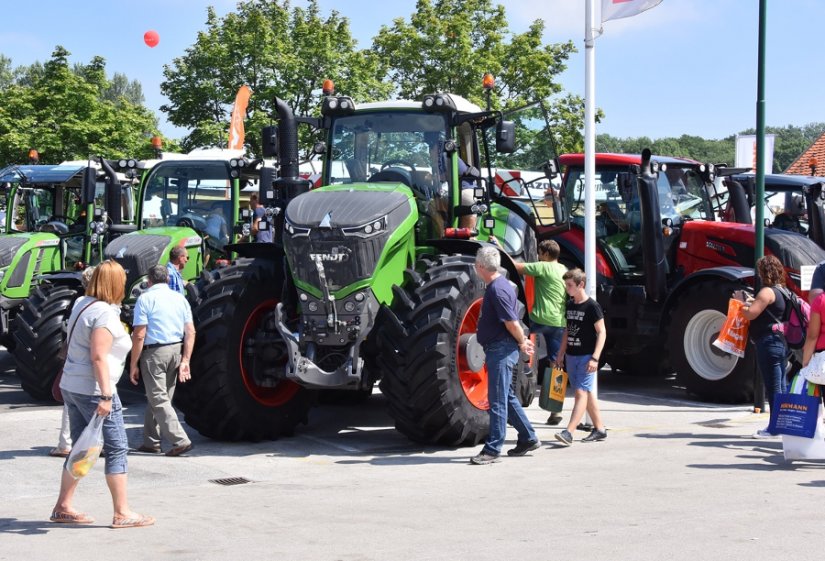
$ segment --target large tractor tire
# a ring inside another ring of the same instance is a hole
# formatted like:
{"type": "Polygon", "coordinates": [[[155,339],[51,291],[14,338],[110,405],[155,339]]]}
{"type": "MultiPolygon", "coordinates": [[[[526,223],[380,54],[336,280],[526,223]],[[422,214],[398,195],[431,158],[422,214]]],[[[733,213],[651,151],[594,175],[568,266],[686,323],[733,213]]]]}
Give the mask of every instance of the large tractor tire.
{"type": "Polygon", "coordinates": [[[702,283],[691,288],[679,298],[672,312],[668,338],[668,343],[671,365],[675,370],[679,381],[684,384],[688,392],[710,402],[741,403],[752,399],[755,367],[755,353],[751,345],[747,345],[745,356],[740,358],[722,351],[713,345],[726,318],[728,303],[732,292],[741,287],[731,282],[722,281],[715,283],[702,283]]]}
{"type": "MultiPolygon", "coordinates": [[[[437,260],[422,276],[421,286],[407,298],[404,307],[413,307],[400,317],[404,336],[398,338],[397,348],[385,352],[398,357],[398,367],[384,370],[381,388],[389,403],[390,413],[398,430],[414,441],[453,446],[478,444],[489,432],[486,364],[474,371],[466,351],[466,339],[475,335],[485,287],[474,271],[473,256],[444,256],[437,260]]],[[[515,369],[514,376],[517,395],[531,399],[535,393],[535,370],[520,358],[515,369]]]]}
{"type": "Polygon", "coordinates": [[[39,400],[54,401],[52,394],[52,386],[63,364],[57,356],[65,338],[64,323],[69,318],[73,302],[82,294],[80,287],[43,283],[37,287],[25,302],[13,325],[13,334],[15,338],[14,354],[17,375],[20,379],[22,387],[32,398],[39,400]]]}
{"type": "Polygon", "coordinates": [[[290,381],[281,381],[272,386],[259,385],[256,369],[285,368],[287,363],[286,347],[267,318],[279,301],[283,279],[281,268],[271,261],[256,259],[239,259],[234,265],[212,271],[213,282],[207,285],[201,303],[193,312],[197,335],[191,362],[192,381],[179,385],[175,397],[177,406],[184,412],[186,423],[207,437],[229,441],[274,439],[283,435],[290,435],[298,423],[305,422],[313,397],[311,392],[290,381]],[[256,335],[264,335],[273,343],[254,348],[256,335]]]}

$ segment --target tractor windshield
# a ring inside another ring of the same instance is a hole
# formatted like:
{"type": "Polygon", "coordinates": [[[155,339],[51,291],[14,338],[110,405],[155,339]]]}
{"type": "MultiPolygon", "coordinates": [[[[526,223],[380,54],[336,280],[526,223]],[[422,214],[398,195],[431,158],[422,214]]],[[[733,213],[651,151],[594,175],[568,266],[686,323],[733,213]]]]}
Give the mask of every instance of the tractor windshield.
{"type": "Polygon", "coordinates": [[[436,194],[442,183],[450,180],[446,170],[443,146],[446,136],[447,124],[443,115],[418,112],[396,112],[366,113],[338,118],[331,129],[330,148],[330,158],[326,167],[326,184],[345,184],[359,182],[393,182],[407,184],[418,195],[429,198],[436,194]]]}
{"type": "Polygon", "coordinates": [[[186,161],[170,161],[157,164],[146,180],[140,211],[140,224],[145,228],[164,226],[188,226],[208,235],[216,242],[223,244],[229,241],[228,226],[232,220],[232,199],[233,191],[227,163],[222,161],[212,162],[186,161]]]}

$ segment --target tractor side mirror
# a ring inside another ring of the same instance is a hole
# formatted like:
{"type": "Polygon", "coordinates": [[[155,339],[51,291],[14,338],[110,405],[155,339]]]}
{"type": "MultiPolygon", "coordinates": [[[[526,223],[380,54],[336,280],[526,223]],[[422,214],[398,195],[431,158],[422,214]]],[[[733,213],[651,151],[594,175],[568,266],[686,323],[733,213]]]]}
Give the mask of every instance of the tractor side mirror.
{"type": "Polygon", "coordinates": [[[262,153],[264,158],[274,158],[278,156],[279,147],[278,140],[278,127],[273,125],[269,126],[263,127],[262,132],[262,153]]]}
{"type": "Polygon", "coordinates": [[[82,191],[83,203],[84,205],[95,200],[97,170],[92,167],[87,167],[84,171],[82,186],[82,191]]]}
{"type": "Polygon", "coordinates": [[[515,123],[511,121],[501,121],[497,124],[496,131],[496,151],[503,154],[512,153],[515,151],[515,123]]]}
{"type": "Polygon", "coordinates": [[[541,168],[544,174],[547,179],[551,180],[555,178],[559,175],[559,170],[560,166],[558,160],[559,159],[552,159],[542,164],[541,168]]]}

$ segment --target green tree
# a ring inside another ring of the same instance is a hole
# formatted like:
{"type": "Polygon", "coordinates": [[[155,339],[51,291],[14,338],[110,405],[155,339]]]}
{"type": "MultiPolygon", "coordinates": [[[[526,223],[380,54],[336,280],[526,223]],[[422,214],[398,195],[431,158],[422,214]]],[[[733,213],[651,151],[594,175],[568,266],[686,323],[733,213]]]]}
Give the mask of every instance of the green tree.
{"type": "MultiPolygon", "coordinates": [[[[206,29],[199,34],[194,45],[164,68],[164,80],[160,90],[169,98],[169,103],[161,107],[173,124],[192,130],[182,143],[186,149],[204,145],[225,144],[231,110],[237,90],[246,83],[253,91],[244,125],[248,132],[246,140],[253,153],[260,153],[259,129],[272,121],[275,96],[287,101],[297,114],[315,113],[320,103],[320,84],[326,77],[334,80],[339,91],[351,96],[357,101],[365,101],[388,95],[391,87],[382,81],[385,72],[377,57],[370,51],[357,49],[346,19],[333,10],[328,17],[321,17],[316,0],[310,0],[306,8],[292,7],[288,1],[266,0],[250,0],[238,3],[236,11],[219,18],[211,8],[207,9],[206,29]]],[[[308,132],[302,130],[303,146],[310,146],[308,132]]]]}
{"type": "Polygon", "coordinates": [[[415,11],[408,20],[397,17],[391,26],[383,26],[373,41],[373,48],[389,69],[389,76],[396,89],[395,93],[401,98],[420,99],[423,94],[438,91],[458,94],[484,107],[488,104],[481,86],[481,77],[488,71],[496,77],[495,87],[490,98],[491,107],[506,111],[541,100],[547,101],[553,139],[548,139],[541,110],[534,108],[511,115],[518,125],[519,152],[500,160],[500,165],[533,167],[554,155],[553,144],[562,152],[582,146],[583,101],[580,97],[563,93],[556,76],[566,69],[566,62],[575,50],[572,42],[546,45],[541,42],[545,23],[537,18],[523,34],[510,32],[504,6],[492,4],[492,0],[418,0],[415,11]]]}
{"type": "Polygon", "coordinates": [[[149,157],[152,151],[147,138],[157,132],[156,117],[145,108],[122,98],[117,104],[102,97],[109,87],[105,72],[105,60],[95,56],[89,64],[70,69],[68,61],[69,51],[58,45],[49,61],[42,65],[38,63],[18,70],[13,84],[0,91],[0,163],[24,161],[29,148],[36,148],[40,153],[42,163],[52,163],[98,155],[114,158],[127,156],[149,157]]]}

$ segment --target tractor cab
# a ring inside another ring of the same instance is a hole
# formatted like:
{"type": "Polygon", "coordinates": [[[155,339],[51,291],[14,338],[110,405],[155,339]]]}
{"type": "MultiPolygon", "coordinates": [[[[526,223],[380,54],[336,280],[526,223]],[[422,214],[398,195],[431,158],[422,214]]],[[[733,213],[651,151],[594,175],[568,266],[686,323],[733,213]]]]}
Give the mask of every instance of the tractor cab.
{"type": "MultiPolygon", "coordinates": [[[[598,154],[595,179],[596,233],[597,243],[605,256],[611,263],[610,272],[621,277],[641,277],[644,273],[643,244],[643,213],[637,182],[641,157],[636,155],[598,154]]],[[[686,159],[653,156],[659,171],[656,177],[656,202],[663,227],[663,241],[669,268],[673,269],[675,256],[672,251],[679,230],[686,222],[694,220],[713,220],[713,209],[706,188],[706,165],[686,159]]],[[[565,215],[569,224],[583,230],[585,222],[585,182],[583,154],[562,155],[560,162],[566,168],[562,193],[565,215]]]]}

